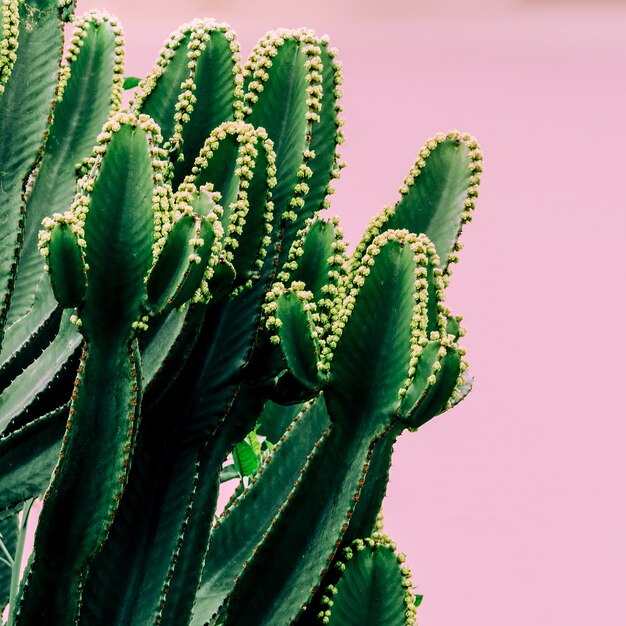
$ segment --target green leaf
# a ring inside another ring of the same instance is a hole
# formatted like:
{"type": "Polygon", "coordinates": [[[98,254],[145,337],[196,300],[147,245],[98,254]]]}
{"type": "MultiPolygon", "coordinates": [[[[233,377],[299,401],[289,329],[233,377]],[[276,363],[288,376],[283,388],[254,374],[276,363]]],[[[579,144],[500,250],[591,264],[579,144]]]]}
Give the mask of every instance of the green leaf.
{"type": "Polygon", "coordinates": [[[244,441],[237,444],[236,445],[233,451],[233,459],[235,466],[241,477],[252,476],[257,470],[259,466],[259,460],[252,447],[248,442],[244,441]]]}
{"type": "Polygon", "coordinates": [[[123,87],[124,90],[129,90],[134,88],[139,85],[140,81],[141,83],[141,78],[129,76],[128,76],[124,78],[123,87]]]}

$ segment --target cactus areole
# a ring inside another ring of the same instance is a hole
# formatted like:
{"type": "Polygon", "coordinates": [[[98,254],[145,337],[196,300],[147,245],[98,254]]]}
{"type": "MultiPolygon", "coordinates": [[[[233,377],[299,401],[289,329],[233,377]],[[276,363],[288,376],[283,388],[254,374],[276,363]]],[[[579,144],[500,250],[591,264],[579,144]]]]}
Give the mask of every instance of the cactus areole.
{"type": "Polygon", "coordinates": [[[398,199],[377,214],[350,255],[337,219],[322,216],[342,167],[341,66],[328,40],[307,29],[270,31],[244,62],[236,36],[228,25],[204,18],[183,25],[169,37],[152,72],[143,79],[124,78],[122,29],[113,17],[100,11],[77,17],[69,0],[0,0],[0,605],[9,626],[308,626],[401,626],[415,623],[419,602],[403,558],[382,531],[381,504],[385,495],[394,443],[403,430],[413,431],[461,401],[471,390],[460,317],[453,315],[444,301],[463,226],[471,219],[481,174],[481,152],[473,137],[454,131],[428,139],[400,188],[398,199]],[[20,571],[29,512],[35,499],[43,501],[26,569],[20,571]],[[220,484],[233,480],[234,493],[223,511],[215,516],[220,484]],[[135,88],[128,110],[121,107],[123,88],[135,88]],[[63,40],[66,23],[73,25],[66,46],[63,40]]]}

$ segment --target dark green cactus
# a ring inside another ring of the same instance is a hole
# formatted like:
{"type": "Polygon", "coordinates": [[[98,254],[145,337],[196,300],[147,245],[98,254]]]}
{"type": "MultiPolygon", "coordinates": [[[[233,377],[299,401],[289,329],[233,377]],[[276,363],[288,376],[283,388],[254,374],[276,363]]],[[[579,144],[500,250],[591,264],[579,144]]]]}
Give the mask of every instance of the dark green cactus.
{"type": "Polygon", "coordinates": [[[350,257],[337,220],[321,216],[342,166],[341,73],[334,49],[308,29],[267,33],[242,68],[236,36],[229,26],[206,19],[183,25],[166,43],[155,69],[138,84],[129,112],[118,112],[122,85],[122,34],[112,17],[95,13],[78,20],[64,62],[61,58],[63,21],[72,20],[73,3],[40,0],[38,10],[20,0],[1,3],[3,40],[0,54],[0,150],[3,197],[0,261],[2,344],[0,358],[0,590],[3,602],[10,601],[10,626],[289,625],[369,623],[414,624],[416,599],[393,545],[376,531],[395,440],[405,430],[414,430],[463,399],[472,387],[460,340],[464,329],[443,303],[451,265],[457,258],[459,234],[474,206],[482,166],[475,140],[455,132],[428,141],[402,187],[400,200],[377,216],[350,257]],[[16,559],[24,538],[24,521],[33,498],[44,498],[33,551],[20,585],[16,559]],[[234,477],[240,481],[223,514],[214,518],[221,483],[234,477]]]}

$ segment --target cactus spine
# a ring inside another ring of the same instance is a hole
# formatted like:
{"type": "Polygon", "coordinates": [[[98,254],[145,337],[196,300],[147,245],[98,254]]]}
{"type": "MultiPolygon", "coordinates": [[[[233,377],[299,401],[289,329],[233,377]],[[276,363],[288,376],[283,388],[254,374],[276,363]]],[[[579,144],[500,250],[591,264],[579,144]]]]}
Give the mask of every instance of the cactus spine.
{"type": "Polygon", "coordinates": [[[459,236],[474,207],[483,163],[476,140],[455,131],[427,141],[400,189],[400,200],[378,213],[350,255],[337,219],[322,217],[342,167],[341,66],[329,41],[308,29],[276,30],[263,37],[243,64],[235,34],[228,25],[204,18],[182,25],[168,40],[153,71],[138,84],[129,111],[120,111],[123,76],[123,33],[114,18],[101,12],[74,18],[74,4],[65,0],[4,0],[0,5],[0,185],[3,191],[0,257],[0,594],[10,605],[10,626],[191,625],[258,626],[369,623],[385,626],[415,623],[417,598],[393,543],[381,534],[377,520],[385,493],[394,442],[403,431],[416,429],[462,400],[471,388],[459,320],[445,304],[444,293],[460,249],[459,236]],[[20,583],[15,563],[30,502],[43,497],[33,553],[20,583]],[[214,517],[221,480],[240,479],[235,495],[219,518],[214,517]],[[62,31],[69,20],[75,28],[62,58],[62,31]]]}

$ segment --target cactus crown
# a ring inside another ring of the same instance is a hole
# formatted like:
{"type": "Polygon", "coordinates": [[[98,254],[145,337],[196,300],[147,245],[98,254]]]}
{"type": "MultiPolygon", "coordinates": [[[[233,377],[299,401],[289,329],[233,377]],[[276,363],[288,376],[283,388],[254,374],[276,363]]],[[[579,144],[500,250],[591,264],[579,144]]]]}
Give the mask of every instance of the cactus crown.
{"type": "Polygon", "coordinates": [[[3,0],[0,4],[0,143],[3,239],[0,260],[0,605],[9,604],[9,626],[126,624],[255,626],[324,624],[394,626],[414,624],[418,604],[403,557],[381,532],[380,516],[395,439],[458,404],[471,390],[460,321],[444,303],[452,264],[458,261],[459,237],[474,208],[483,162],[475,139],[455,131],[429,139],[400,188],[400,198],[375,216],[353,253],[349,253],[338,219],[323,216],[342,166],[341,66],[328,38],[305,28],[267,32],[243,65],[236,36],[229,26],[207,18],[182,25],[166,42],[152,71],[137,84],[129,110],[122,110],[124,36],[115,18],[97,11],[74,19],[74,3],[66,0],[3,0]],[[26,521],[34,498],[44,498],[31,557],[21,580],[19,566],[26,521]],[[234,479],[238,483],[224,512],[214,521],[219,484],[234,479]],[[64,55],[60,41],[68,21],[74,27],[64,55]]]}

